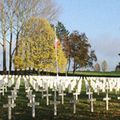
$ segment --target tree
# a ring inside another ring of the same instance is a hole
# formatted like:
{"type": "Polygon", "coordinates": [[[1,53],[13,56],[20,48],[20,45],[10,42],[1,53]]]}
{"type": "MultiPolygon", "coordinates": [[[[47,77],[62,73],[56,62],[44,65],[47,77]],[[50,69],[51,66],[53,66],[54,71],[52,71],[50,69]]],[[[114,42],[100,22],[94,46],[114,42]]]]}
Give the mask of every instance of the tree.
{"type": "Polygon", "coordinates": [[[94,71],[100,72],[100,65],[97,63],[96,62],[94,69],[96,70],[94,71]]]}
{"type": "Polygon", "coordinates": [[[6,17],[5,7],[4,0],[2,0],[0,3],[0,16],[1,26],[0,24],[1,28],[1,36],[3,43],[1,43],[1,44],[3,48],[3,70],[5,74],[7,68],[6,67],[6,38],[7,28],[6,23],[6,19],[7,15],[6,17]]]}
{"type": "Polygon", "coordinates": [[[88,63],[88,67],[94,68],[93,64],[94,60],[96,62],[97,61],[97,57],[94,50],[91,50],[90,53],[88,63]]]}
{"type": "Polygon", "coordinates": [[[61,22],[58,22],[56,26],[56,30],[57,36],[59,39],[61,43],[62,47],[63,50],[67,59],[67,61],[68,67],[66,72],[68,73],[70,66],[70,50],[69,37],[69,32],[61,22]]]}
{"type": "Polygon", "coordinates": [[[108,70],[108,65],[106,61],[104,60],[102,63],[102,71],[105,72],[108,70]]]}
{"type": "MultiPolygon", "coordinates": [[[[20,36],[20,38],[18,50],[18,54],[16,55],[15,56],[14,60],[15,68],[23,68],[25,69],[29,67],[36,68],[40,68],[43,70],[52,71],[56,71],[56,65],[55,60],[56,60],[54,44],[55,37],[55,33],[51,27],[48,21],[47,20],[34,17],[29,20],[28,20],[24,26],[24,28],[20,36]],[[20,59],[20,64],[18,61],[19,57],[20,59]]],[[[58,58],[59,70],[61,70],[61,72],[66,64],[66,59],[60,46],[59,45],[58,54],[58,58]]]]}
{"type": "MultiPolygon", "coordinates": [[[[120,62],[119,62],[115,69],[115,71],[120,71],[120,62]]],[[[117,54],[120,56],[120,53],[117,54]]]]}
{"type": "Polygon", "coordinates": [[[120,72],[120,63],[116,66],[115,71],[119,72],[118,71],[120,72]]]}
{"type": "Polygon", "coordinates": [[[61,40],[64,45],[64,41],[67,36],[68,38],[69,32],[62,23],[58,21],[58,22],[56,26],[56,30],[57,36],[60,40],[60,42],[61,40]]]}
{"type": "Polygon", "coordinates": [[[88,40],[85,34],[86,33],[79,34],[79,33],[78,31],[74,31],[74,32],[70,34],[69,40],[70,44],[70,56],[73,60],[73,71],[74,73],[77,69],[87,65],[89,57],[89,51],[90,43],[89,45],[88,40]]]}
{"type": "Polygon", "coordinates": [[[1,31],[2,35],[2,39],[4,43],[3,45],[1,42],[1,44],[3,48],[3,70],[7,71],[6,70],[6,41],[8,42],[9,46],[9,70],[11,71],[12,66],[12,62],[14,53],[18,54],[17,53],[18,49],[18,43],[21,31],[24,27],[23,27],[26,21],[30,19],[32,16],[36,16],[43,17],[52,22],[54,22],[56,19],[58,15],[59,10],[55,3],[54,4],[54,0],[49,0],[49,3],[48,0],[3,0],[1,1],[0,2],[0,21],[2,30],[1,31]],[[13,47],[13,41],[14,43],[16,42],[13,47]],[[3,34],[4,32],[4,36],[3,34]],[[6,35],[7,33],[7,37],[6,35]]]}

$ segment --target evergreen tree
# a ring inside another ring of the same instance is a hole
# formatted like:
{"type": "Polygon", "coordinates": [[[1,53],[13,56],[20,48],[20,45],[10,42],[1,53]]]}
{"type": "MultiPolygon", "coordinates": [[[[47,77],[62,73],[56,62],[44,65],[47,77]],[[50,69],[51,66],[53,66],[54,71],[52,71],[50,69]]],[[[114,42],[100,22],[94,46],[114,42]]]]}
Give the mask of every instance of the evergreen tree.
{"type": "Polygon", "coordinates": [[[88,67],[93,68],[94,68],[93,64],[95,60],[95,63],[97,61],[97,57],[94,50],[91,50],[90,53],[88,63],[88,67]]]}
{"type": "Polygon", "coordinates": [[[63,50],[67,59],[68,68],[67,69],[67,73],[69,71],[70,65],[70,49],[69,36],[69,32],[61,22],[58,22],[56,26],[56,30],[57,36],[59,39],[61,43],[62,47],[63,50]]]}

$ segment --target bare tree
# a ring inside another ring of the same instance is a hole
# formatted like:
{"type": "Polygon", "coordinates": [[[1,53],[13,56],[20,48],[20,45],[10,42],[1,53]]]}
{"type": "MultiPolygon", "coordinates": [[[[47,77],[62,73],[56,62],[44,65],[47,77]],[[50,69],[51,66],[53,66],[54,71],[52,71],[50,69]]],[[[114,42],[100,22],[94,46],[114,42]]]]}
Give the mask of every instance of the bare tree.
{"type": "Polygon", "coordinates": [[[6,15],[7,15],[5,11],[5,7],[4,0],[2,0],[0,3],[0,19],[1,23],[0,21],[1,25],[0,23],[1,27],[1,37],[2,41],[1,44],[3,48],[3,70],[5,73],[6,69],[6,36],[7,30],[6,19],[6,15]]]}
{"type": "Polygon", "coordinates": [[[97,62],[94,67],[95,71],[100,72],[100,66],[97,62]]]}
{"type": "Polygon", "coordinates": [[[102,71],[105,72],[108,70],[108,65],[106,61],[104,60],[102,63],[102,71]]]}

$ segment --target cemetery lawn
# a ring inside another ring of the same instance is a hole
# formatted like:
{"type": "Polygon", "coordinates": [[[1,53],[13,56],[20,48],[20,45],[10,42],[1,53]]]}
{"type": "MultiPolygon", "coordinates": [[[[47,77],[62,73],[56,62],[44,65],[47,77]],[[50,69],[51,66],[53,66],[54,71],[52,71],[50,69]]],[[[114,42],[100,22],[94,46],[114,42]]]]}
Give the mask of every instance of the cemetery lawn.
{"type": "MultiPolygon", "coordinates": [[[[88,97],[85,92],[85,86],[83,81],[82,91],[79,97],[79,102],[77,103],[76,114],[73,114],[73,104],[71,104],[69,103],[72,98],[70,94],[67,94],[67,98],[65,95],[65,101],[64,105],[60,104],[57,106],[58,114],[59,115],[55,116],[52,114],[54,113],[53,109],[53,105],[46,106],[46,99],[41,99],[41,93],[39,92],[32,92],[36,94],[36,102],[38,102],[41,104],[38,106],[36,106],[36,117],[33,119],[32,116],[32,108],[28,107],[27,104],[29,102],[26,96],[24,84],[22,81],[21,84],[18,94],[18,96],[15,103],[16,103],[16,107],[12,109],[12,120],[115,120],[120,120],[120,100],[117,100],[117,97],[120,96],[120,94],[115,94],[115,92],[109,94],[109,97],[111,97],[111,99],[109,103],[109,109],[107,112],[105,109],[105,101],[103,101],[104,96],[105,98],[105,93],[100,93],[100,95],[94,94],[94,96],[92,97],[96,98],[96,102],[94,104],[94,111],[92,114],[90,111],[90,104],[88,100],[87,99],[88,97]]],[[[1,96],[0,101],[0,120],[8,120],[8,110],[7,108],[3,108],[3,104],[7,104],[7,96],[10,95],[10,90],[12,90],[12,88],[9,88],[7,94],[6,92],[5,96],[1,96]]],[[[53,100],[53,96],[49,99],[53,100]]],[[[58,98],[59,101],[62,99],[58,98]]]]}

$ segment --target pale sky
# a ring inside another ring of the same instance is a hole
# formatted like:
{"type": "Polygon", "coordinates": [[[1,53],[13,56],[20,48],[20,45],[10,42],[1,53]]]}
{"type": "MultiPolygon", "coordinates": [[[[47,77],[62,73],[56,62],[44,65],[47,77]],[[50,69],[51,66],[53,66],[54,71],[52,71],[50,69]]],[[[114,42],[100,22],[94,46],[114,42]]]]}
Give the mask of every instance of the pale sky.
{"type": "Polygon", "coordinates": [[[117,65],[120,60],[120,58],[118,55],[119,52],[120,54],[120,0],[56,0],[56,2],[61,9],[60,10],[60,15],[58,19],[60,21],[65,25],[66,29],[67,29],[71,32],[75,30],[78,30],[81,34],[81,32],[85,32],[93,49],[96,51],[96,54],[98,58],[98,62],[101,64],[102,61],[105,60],[108,62],[109,68],[110,70],[114,70],[116,65],[117,65]]]}

